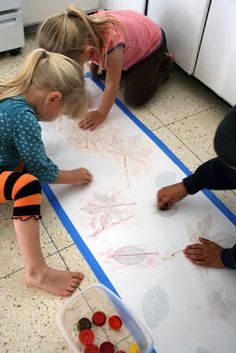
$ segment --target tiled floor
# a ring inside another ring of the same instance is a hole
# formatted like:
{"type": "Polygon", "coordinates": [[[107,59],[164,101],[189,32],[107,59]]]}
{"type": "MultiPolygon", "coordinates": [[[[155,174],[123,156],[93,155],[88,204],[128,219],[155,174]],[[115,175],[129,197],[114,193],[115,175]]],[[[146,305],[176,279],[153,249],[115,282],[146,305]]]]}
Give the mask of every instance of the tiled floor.
{"type": "MultiPolygon", "coordinates": [[[[15,352],[26,353],[50,353],[70,352],[64,340],[60,335],[55,324],[55,313],[65,300],[26,286],[23,281],[23,263],[18,250],[10,218],[11,214],[11,205],[1,205],[0,230],[1,253],[0,268],[0,353],[15,352]]],[[[142,121],[171,149],[188,168],[192,171],[204,161],[215,155],[212,146],[214,132],[218,124],[230,107],[223,101],[194,78],[187,75],[180,69],[175,67],[169,80],[145,107],[138,109],[132,109],[135,115],[142,121]]],[[[42,209],[41,239],[44,256],[49,264],[60,269],[66,268],[72,270],[79,270],[85,272],[85,278],[81,285],[82,289],[95,282],[96,278],[64,229],[45,197],[42,209]]],[[[21,55],[15,57],[0,55],[0,78],[4,79],[14,76],[25,57],[36,45],[32,34],[27,36],[26,45],[21,55]]],[[[234,199],[235,195],[233,191],[217,192],[217,194],[233,212],[236,211],[234,199]]]]}

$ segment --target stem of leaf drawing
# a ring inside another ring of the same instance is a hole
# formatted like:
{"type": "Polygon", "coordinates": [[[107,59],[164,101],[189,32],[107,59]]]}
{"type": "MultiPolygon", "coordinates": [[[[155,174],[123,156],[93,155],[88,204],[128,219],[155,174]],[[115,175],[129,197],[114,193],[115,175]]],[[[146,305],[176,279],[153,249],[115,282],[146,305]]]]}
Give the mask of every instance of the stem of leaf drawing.
{"type": "Polygon", "coordinates": [[[102,206],[92,207],[92,210],[107,209],[118,207],[123,206],[131,206],[135,205],[135,202],[131,203],[123,204],[121,204],[108,205],[102,206]]]}
{"type": "Polygon", "coordinates": [[[206,223],[205,227],[202,233],[202,236],[203,238],[207,229],[208,227],[209,229],[209,218],[206,223]]]}
{"type": "Polygon", "coordinates": [[[110,210],[107,210],[106,215],[105,213],[105,218],[101,224],[102,230],[107,229],[105,228],[110,228],[108,227],[107,226],[107,220],[109,216],[110,212],[110,210]]]}
{"type": "Polygon", "coordinates": [[[88,149],[88,133],[86,130],[85,135],[85,149],[88,149]]]}
{"type": "Polygon", "coordinates": [[[87,237],[89,238],[93,237],[97,235],[102,232],[104,232],[102,231],[118,224],[120,224],[125,221],[135,216],[133,215],[132,215],[127,217],[123,219],[122,219],[117,222],[112,223],[109,227],[105,228],[101,228],[101,229],[96,231],[96,232],[89,236],[87,237]]]}
{"type": "Polygon", "coordinates": [[[148,255],[158,255],[158,252],[149,252],[145,253],[144,251],[143,253],[139,252],[141,253],[126,254],[118,254],[120,255],[116,254],[114,254],[110,257],[116,256],[114,257],[126,257],[133,256],[148,255]]]}
{"type": "Polygon", "coordinates": [[[127,156],[125,154],[124,159],[124,167],[127,181],[128,189],[130,186],[128,172],[128,165],[126,164],[128,164],[127,160],[127,156]]]}
{"type": "Polygon", "coordinates": [[[171,254],[172,257],[176,255],[178,253],[183,252],[184,249],[180,249],[182,250],[179,250],[171,254]]]}

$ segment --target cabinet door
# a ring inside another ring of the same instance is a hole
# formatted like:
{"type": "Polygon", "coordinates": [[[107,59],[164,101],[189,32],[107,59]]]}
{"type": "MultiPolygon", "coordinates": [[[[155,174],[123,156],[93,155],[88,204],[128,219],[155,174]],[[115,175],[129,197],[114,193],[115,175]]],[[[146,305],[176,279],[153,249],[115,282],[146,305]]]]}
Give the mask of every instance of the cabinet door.
{"type": "Polygon", "coordinates": [[[69,0],[60,0],[54,1],[42,0],[38,1],[34,0],[22,0],[22,11],[24,24],[25,26],[35,24],[43,21],[49,16],[53,15],[61,11],[65,11],[68,6],[72,3],[74,3],[82,9],[85,10],[93,10],[98,8],[99,4],[99,0],[77,0],[73,1],[69,0]]]}
{"type": "Polygon", "coordinates": [[[235,19],[236,9],[236,0],[212,0],[208,17],[200,50],[194,75],[205,84],[232,105],[236,105],[236,23],[235,19]]]}
{"type": "Polygon", "coordinates": [[[208,11],[210,0],[149,0],[148,5],[148,10],[147,15],[162,27],[166,34],[169,50],[175,54],[175,59],[178,65],[182,67],[187,73],[192,74],[194,70],[201,39],[204,26],[208,11]]]}
{"type": "Polygon", "coordinates": [[[122,10],[127,9],[134,10],[139,12],[144,13],[145,9],[146,0],[105,0],[101,0],[100,2],[100,6],[103,8],[110,10],[122,10]]]}

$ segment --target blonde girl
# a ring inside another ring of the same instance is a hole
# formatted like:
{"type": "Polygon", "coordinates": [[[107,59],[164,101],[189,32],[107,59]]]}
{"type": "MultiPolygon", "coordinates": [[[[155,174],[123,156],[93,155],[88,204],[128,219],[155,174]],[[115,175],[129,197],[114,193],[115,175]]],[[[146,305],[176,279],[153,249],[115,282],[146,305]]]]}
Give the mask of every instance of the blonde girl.
{"type": "Polygon", "coordinates": [[[78,286],[83,278],[83,274],[79,272],[60,271],[49,267],[45,262],[41,251],[39,235],[39,227],[41,196],[41,183],[65,183],[79,185],[90,183],[92,176],[86,168],[80,168],[72,171],[60,170],[47,156],[41,138],[41,131],[38,121],[52,121],[65,112],[73,118],[86,109],[86,98],[84,87],[83,73],[80,66],[71,59],[60,54],[47,52],[43,49],[36,49],[28,57],[18,75],[13,79],[0,83],[0,189],[0,204],[12,199],[14,203],[13,212],[13,222],[19,247],[25,263],[25,273],[24,277],[27,284],[31,285],[60,296],[70,296],[78,286]]]}
{"type": "Polygon", "coordinates": [[[102,69],[106,72],[105,85],[105,89],[99,106],[96,111],[89,112],[80,125],[83,129],[94,129],[105,120],[113,104],[118,93],[120,80],[122,72],[125,72],[126,84],[124,95],[125,101],[131,105],[138,106],[145,104],[153,95],[162,83],[168,79],[171,65],[171,60],[168,54],[166,41],[164,33],[158,25],[142,14],[131,10],[109,11],[100,11],[92,15],[88,15],[72,5],[65,11],[49,18],[43,23],[38,32],[38,41],[40,46],[50,51],[61,53],[74,59],[83,65],[87,61],[92,61],[92,73],[100,73],[102,69]]]}

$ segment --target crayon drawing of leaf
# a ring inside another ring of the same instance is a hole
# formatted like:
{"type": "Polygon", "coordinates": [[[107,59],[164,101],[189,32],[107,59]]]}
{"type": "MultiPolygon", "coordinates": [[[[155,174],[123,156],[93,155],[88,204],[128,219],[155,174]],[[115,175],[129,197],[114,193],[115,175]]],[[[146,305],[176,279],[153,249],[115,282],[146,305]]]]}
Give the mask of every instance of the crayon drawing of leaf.
{"type": "Polygon", "coordinates": [[[143,173],[144,167],[146,168],[150,161],[151,150],[145,142],[140,135],[134,136],[127,139],[123,139],[122,137],[114,135],[110,144],[109,152],[113,154],[117,158],[122,161],[124,169],[128,187],[130,187],[130,173],[137,174],[143,173]]]}
{"type": "Polygon", "coordinates": [[[203,220],[198,223],[198,230],[201,235],[201,237],[209,237],[209,234],[212,227],[212,217],[210,213],[209,215],[204,218],[203,220]]]}
{"type": "Polygon", "coordinates": [[[210,238],[210,233],[213,223],[211,214],[209,214],[200,221],[198,222],[196,227],[194,227],[190,224],[187,224],[187,233],[191,242],[196,242],[200,241],[197,239],[200,237],[210,238]]]}
{"type": "Polygon", "coordinates": [[[102,229],[106,229],[110,227],[114,224],[122,222],[122,215],[120,210],[115,208],[110,208],[105,212],[103,212],[100,219],[100,223],[102,227],[102,229]]]}
{"type": "Polygon", "coordinates": [[[85,150],[92,153],[102,153],[103,151],[99,149],[98,140],[101,145],[105,143],[107,139],[106,139],[104,131],[101,129],[97,129],[96,132],[87,130],[82,130],[79,126],[79,122],[74,121],[65,117],[66,118],[61,118],[58,124],[58,131],[62,131],[69,144],[72,144],[76,149],[85,150]]]}
{"type": "Polygon", "coordinates": [[[152,329],[153,329],[159,326],[166,316],[168,315],[169,311],[169,301],[167,293],[164,289],[157,285],[157,286],[154,287],[148,290],[144,297],[142,305],[142,307],[144,318],[148,326],[152,329]]]}
{"type": "Polygon", "coordinates": [[[124,265],[135,265],[142,262],[146,259],[147,256],[153,255],[157,255],[159,253],[155,252],[151,253],[146,252],[143,248],[135,246],[125,246],[118,249],[118,250],[113,253],[111,257],[118,262],[124,265]]]}
{"type": "Polygon", "coordinates": [[[216,289],[211,291],[212,292],[208,295],[209,313],[210,317],[211,316],[212,320],[221,320],[227,322],[227,323],[231,321],[233,322],[233,318],[236,311],[236,304],[235,299],[233,302],[228,296],[223,289],[216,289]]]}
{"type": "Polygon", "coordinates": [[[93,230],[92,235],[88,236],[90,237],[94,236],[111,227],[115,225],[120,224],[134,216],[133,206],[136,204],[133,202],[122,202],[118,200],[118,195],[114,194],[110,196],[102,194],[94,193],[94,199],[89,201],[88,204],[80,209],[89,215],[89,222],[93,230]]]}

